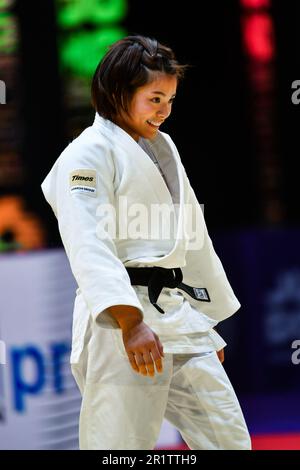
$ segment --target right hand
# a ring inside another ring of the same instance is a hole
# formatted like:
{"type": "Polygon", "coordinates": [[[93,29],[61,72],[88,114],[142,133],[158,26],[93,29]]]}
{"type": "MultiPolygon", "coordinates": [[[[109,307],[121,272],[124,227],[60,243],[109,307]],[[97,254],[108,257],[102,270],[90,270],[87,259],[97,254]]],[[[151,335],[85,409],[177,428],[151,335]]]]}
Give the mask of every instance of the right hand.
{"type": "Polygon", "coordinates": [[[131,366],[136,372],[153,377],[155,374],[154,364],[157,370],[160,374],[163,370],[162,357],[164,358],[163,347],[156,333],[142,321],[128,328],[122,328],[122,334],[124,346],[128,356],[131,366]]]}
{"type": "Polygon", "coordinates": [[[162,361],[162,356],[164,358],[163,347],[156,333],[149,328],[144,322],[140,310],[135,307],[124,305],[117,305],[108,308],[108,311],[118,324],[122,331],[123,343],[132,367],[136,372],[153,377],[155,373],[154,364],[158,372],[162,372],[163,368],[162,361]]]}

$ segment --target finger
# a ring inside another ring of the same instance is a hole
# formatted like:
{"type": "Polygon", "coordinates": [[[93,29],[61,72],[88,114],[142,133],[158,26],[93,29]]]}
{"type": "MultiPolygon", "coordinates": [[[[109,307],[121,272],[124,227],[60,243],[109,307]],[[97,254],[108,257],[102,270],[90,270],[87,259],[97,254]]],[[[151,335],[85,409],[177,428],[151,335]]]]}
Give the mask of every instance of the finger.
{"type": "Polygon", "coordinates": [[[144,361],[148,372],[148,375],[153,376],[154,376],[155,373],[154,364],[152,357],[150,353],[150,352],[145,351],[143,354],[144,361]]]}
{"type": "Polygon", "coordinates": [[[161,356],[164,357],[163,346],[159,339],[158,335],[154,332],[153,332],[155,337],[157,346],[161,356]]]}
{"type": "Polygon", "coordinates": [[[164,357],[163,345],[162,344],[159,339],[157,343],[158,345],[159,351],[162,357],[164,357]]]}
{"type": "Polygon", "coordinates": [[[146,367],[142,354],[138,352],[136,352],[135,355],[136,362],[139,369],[139,372],[143,375],[147,375],[147,371],[146,367]]]}
{"type": "Polygon", "coordinates": [[[132,368],[138,373],[139,373],[139,368],[136,363],[135,356],[132,352],[128,352],[128,356],[129,360],[130,363],[132,368]]]}
{"type": "Polygon", "coordinates": [[[157,371],[161,373],[163,370],[162,359],[159,351],[157,347],[153,347],[151,350],[151,353],[155,363],[157,371]]]}

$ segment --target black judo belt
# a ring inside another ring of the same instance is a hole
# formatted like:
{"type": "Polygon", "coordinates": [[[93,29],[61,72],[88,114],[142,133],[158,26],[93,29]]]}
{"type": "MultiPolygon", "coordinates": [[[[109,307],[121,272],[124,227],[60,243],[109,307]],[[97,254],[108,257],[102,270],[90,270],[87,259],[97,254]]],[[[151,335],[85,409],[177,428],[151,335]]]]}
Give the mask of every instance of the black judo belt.
{"type": "Polygon", "coordinates": [[[151,303],[161,314],[165,313],[164,310],[156,303],[161,292],[164,287],[181,289],[194,299],[200,301],[211,302],[210,298],[206,288],[202,288],[192,287],[182,282],[183,278],[182,270],[179,268],[170,269],[159,267],[133,268],[126,268],[130,278],[131,284],[134,285],[148,286],[148,295],[151,303]]]}

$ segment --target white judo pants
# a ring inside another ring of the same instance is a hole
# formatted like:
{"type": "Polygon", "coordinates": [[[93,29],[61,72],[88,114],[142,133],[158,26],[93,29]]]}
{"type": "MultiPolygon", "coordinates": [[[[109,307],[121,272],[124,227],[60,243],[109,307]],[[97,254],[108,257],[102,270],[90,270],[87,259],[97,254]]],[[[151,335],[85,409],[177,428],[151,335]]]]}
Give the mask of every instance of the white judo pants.
{"type": "Polygon", "coordinates": [[[86,342],[78,364],[72,364],[72,371],[82,395],[82,402],[79,427],[80,449],[93,450],[150,450],[155,448],[164,417],[177,429],[189,448],[193,450],[227,449],[236,450],[246,450],[251,448],[250,438],[238,400],[223,367],[218,358],[216,352],[187,354],[165,354],[163,361],[163,373],[155,373],[154,377],[144,376],[135,372],[131,367],[123,344],[121,330],[111,330],[102,328],[94,324],[92,334],[87,335],[86,342]]]}

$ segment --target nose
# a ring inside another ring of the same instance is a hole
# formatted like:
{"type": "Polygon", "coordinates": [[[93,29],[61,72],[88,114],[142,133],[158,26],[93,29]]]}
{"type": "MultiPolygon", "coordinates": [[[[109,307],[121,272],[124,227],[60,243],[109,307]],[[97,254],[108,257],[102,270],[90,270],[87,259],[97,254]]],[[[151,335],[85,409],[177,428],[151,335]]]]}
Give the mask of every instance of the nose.
{"type": "Polygon", "coordinates": [[[161,104],[161,105],[158,111],[157,112],[157,116],[161,118],[165,119],[170,115],[171,111],[171,105],[166,103],[165,104],[161,104]]]}

